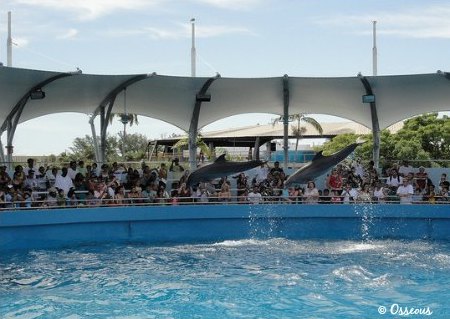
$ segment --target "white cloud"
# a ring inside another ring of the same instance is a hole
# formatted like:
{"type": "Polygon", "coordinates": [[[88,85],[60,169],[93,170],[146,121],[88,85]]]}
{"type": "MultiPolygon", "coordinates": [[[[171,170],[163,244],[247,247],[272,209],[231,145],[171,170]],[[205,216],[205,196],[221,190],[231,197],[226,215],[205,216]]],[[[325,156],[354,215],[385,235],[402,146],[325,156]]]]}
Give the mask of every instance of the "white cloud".
{"type": "Polygon", "coordinates": [[[247,10],[260,5],[265,1],[263,0],[195,0],[198,2],[204,3],[213,6],[221,8],[229,9],[234,10],[243,10],[241,9],[247,10]]]}
{"type": "Polygon", "coordinates": [[[371,21],[378,20],[377,29],[377,33],[382,34],[410,38],[450,38],[450,19],[447,18],[450,14],[450,5],[441,5],[439,6],[431,6],[426,8],[420,7],[413,8],[398,12],[380,12],[364,15],[341,15],[333,17],[319,18],[315,19],[315,22],[322,25],[346,28],[358,28],[356,32],[364,34],[371,33],[371,21]],[[368,31],[360,32],[362,25],[368,31]]]}
{"type": "Polygon", "coordinates": [[[73,38],[78,34],[78,30],[73,28],[70,29],[66,32],[57,36],[57,39],[68,39],[73,38]]]}
{"type": "MultiPolygon", "coordinates": [[[[187,24],[178,24],[171,28],[155,27],[148,27],[136,29],[130,29],[126,30],[122,29],[118,30],[110,30],[103,34],[112,37],[141,36],[148,36],[154,39],[182,39],[191,37],[191,23],[187,24]]],[[[245,27],[221,25],[196,25],[196,38],[208,38],[231,34],[256,35],[255,33],[245,27]]]]}
{"type": "Polygon", "coordinates": [[[16,0],[17,3],[34,6],[50,8],[53,10],[58,10],[72,12],[76,14],[78,19],[87,20],[93,19],[121,10],[140,10],[144,8],[148,8],[158,4],[163,0],[74,0],[16,0]]]}

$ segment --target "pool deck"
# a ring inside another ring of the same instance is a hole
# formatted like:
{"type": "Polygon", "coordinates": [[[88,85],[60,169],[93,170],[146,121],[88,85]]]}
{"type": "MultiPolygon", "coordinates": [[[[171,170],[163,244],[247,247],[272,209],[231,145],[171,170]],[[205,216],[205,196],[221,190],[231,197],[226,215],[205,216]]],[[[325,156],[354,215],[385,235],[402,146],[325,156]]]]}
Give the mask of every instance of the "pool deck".
{"type": "Polygon", "coordinates": [[[369,239],[450,240],[450,205],[401,205],[397,204],[345,205],[322,204],[314,205],[271,204],[257,205],[229,205],[185,205],[78,208],[0,211],[0,252],[19,249],[49,248],[85,244],[120,242],[129,242],[167,244],[176,243],[195,243],[252,238],[327,239],[334,240],[343,239],[360,240],[369,239]]]}

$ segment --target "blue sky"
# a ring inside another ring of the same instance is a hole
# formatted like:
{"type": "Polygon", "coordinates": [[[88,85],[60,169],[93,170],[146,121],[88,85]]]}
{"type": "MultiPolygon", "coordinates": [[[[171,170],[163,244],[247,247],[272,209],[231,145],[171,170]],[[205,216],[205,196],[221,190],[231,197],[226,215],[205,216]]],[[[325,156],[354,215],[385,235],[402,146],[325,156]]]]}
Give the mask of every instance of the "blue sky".
{"type": "MultiPolygon", "coordinates": [[[[167,75],[190,76],[190,50],[191,46],[190,19],[196,18],[197,76],[210,76],[218,72],[225,77],[266,77],[287,75],[294,76],[353,76],[359,73],[372,75],[372,20],[377,20],[378,75],[397,74],[428,73],[438,70],[450,71],[450,1],[326,0],[186,0],[182,1],[140,0],[1,0],[0,5],[0,61],[6,63],[7,10],[13,13],[13,67],[63,71],[71,71],[78,67],[85,73],[98,74],[126,74],[152,72],[167,75]]],[[[91,134],[86,115],[65,114],[46,117],[21,124],[16,132],[15,153],[37,155],[62,152],[70,147],[74,137],[91,134]],[[48,146],[35,140],[53,140],[48,146]],[[28,136],[34,136],[32,144],[28,136]]],[[[141,117],[140,126],[131,128],[130,132],[139,132],[153,138],[180,131],[170,125],[141,117]]],[[[206,128],[212,129],[269,122],[271,115],[253,115],[223,120],[206,128]]],[[[118,123],[113,126],[111,133],[119,131],[121,127],[118,123]]]]}

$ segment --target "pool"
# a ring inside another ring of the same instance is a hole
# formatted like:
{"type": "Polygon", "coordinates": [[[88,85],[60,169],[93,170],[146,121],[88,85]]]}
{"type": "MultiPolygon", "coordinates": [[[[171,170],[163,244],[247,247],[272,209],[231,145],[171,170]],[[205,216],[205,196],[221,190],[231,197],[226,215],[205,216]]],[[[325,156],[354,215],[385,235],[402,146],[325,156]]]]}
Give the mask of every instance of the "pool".
{"type": "Polygon", "coordinates": [[[154,245],[140,244],[112,244],[50,250],[33,250],[12,253],[2,257],[0,264],[0,318],[261,318],[396,318],[393,314],[414,308],[431,315],[409,315],[414,318],[450,318],[450,275],[450,246],[448,242],[389,240],[355,241],[292,240],[281,238],[266,239],[250,239],[202,244],[154,245]]]}
{"type": "Polygon", "coordinates": [[[450,275],[450,216],[447,205],[197,205],[189,206],[128,207],[0,212],[0,318],[295,318],[450,318],[450,275]]]}

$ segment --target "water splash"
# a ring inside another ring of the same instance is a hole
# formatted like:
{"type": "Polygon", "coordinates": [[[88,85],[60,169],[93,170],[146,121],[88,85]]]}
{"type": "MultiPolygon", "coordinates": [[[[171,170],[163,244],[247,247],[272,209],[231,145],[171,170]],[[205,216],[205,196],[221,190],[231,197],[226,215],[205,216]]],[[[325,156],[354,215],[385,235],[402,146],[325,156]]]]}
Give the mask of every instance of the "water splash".
{"type": "Polygon", "coordinates": [[[356,215],[361,216],[361,225],[360,227],[361,237],[363,241],[370,241],[373,239],[371,231],[373,228],[374,223],[373,214],[374,210],[374,206],[369,204],[362,204],[360,205],[353,205],[356,215]]]}

